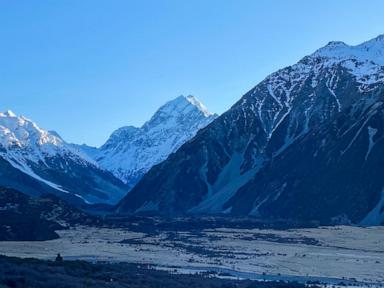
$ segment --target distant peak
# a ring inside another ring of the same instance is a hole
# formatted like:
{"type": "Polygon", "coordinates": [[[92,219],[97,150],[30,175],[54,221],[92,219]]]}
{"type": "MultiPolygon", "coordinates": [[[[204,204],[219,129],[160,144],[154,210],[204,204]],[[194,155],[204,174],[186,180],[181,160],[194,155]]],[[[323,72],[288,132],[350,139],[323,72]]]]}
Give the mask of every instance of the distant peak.
{"type": "Polygon", "coordinates": [[[338,51],[343,51],[351,47],[344,42],[342,41],[329,41],[328,44],[322,47],[316,51],[315,52],[312,56],[323,56],[330,57],[340,52],[338,51]]]}
{"type": "Polygon", "coordinates": [[[339,47],[343,47],[348,46],[345,42],[341,41],[330,41],[325,47],[331,48],[336,47],[334,48],[339,47]]]}
{"type": "Polygon", "coordinates": [[[166,103],[157,110],[150,120],[145,123],[142,127],[146,129],[154,125],[157,125],[164,121],[165,118],[170,120],[166,121],[174,121],[172,119],[184,118],[187,119],[191,117],[195,117],[196,111],[203,118],[216,118],[216,114],[213,114],[207,110],[207,108],[195,97],[190,95],[188,96],[181,95],[176,98],[166,103]]]}
{"type": "Polygon", "coordinates": [[[180,114],[190,113],[188,112],[192,111],[191,109],[199,110],[205,117],[209,117],[213,115],[195,96],[189,95],[187,96],[181,95],[176,98],[170,101],[169,101],[159,108],[157,112],[156,112],[154,116],[155,118],[158,113],[164,113],[170,115],[176,116],[180,114]]]}
{"type": "Polygon", "coordinates": [[[384,67],[384,33],[372,39],[362,43],[358,45],[348,45],[341,41],[334,41],[330,42],[325,46],[319,49],[313,53],[310,57],[319,57],[329,59],[331,59],[336,62],[353,59],[363,62],[368,61],[379,65],[384,67]]]}
{"type": "Polygon", "coordinates": [[[15,113],[14,113],[10,110],[8,110],[2,113],[0,113],[1,118],[2,117],[17,117],[15,113]]]}
{"type": "Polygon", "coordinates": [[[202,112],[203,112],[206,117],[212,116],[214,114],[210,112],[201,101],[199,101],[196,97],[192,95],[189,95],[185,97],[188,102],[195,106],[202,112]]]}

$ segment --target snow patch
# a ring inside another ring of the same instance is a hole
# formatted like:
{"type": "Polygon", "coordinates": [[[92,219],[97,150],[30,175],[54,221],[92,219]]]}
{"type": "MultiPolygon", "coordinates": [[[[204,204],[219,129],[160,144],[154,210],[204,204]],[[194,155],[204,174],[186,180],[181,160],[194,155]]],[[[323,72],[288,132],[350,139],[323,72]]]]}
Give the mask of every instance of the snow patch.
{"type": "Polygon", "coordinates": [[[383,189],[380,200],[379,201],[375,207],[371,210],[361,222],[360,225],[367,226],[369,226],[380,225],[384,223],[384,189],[383,189]]]}
{"type": "Polygon", "coordinates": [[[369,126],[368,129],[368,135],[369,139],[368,150],[365,157],[365,160],[367,160],[370,153],[372,149],[375,144],[374,140],[373,142],[373,137],[375,136],[378,131],[378,129],[374,128],[373,128],[369,126]]]}
{"type": "MultiPolygon", "coordinates": [[[[223,211],[223,206],[239,189],[249,181],[250,181],[260,168],[262,164],[262,160],[256,163],[255,167],[242,174],[241,171],[241,166],[244,160],[244,156],[239,153],[235,153],[223,169],[217,178],[216,182],[212,186],[207,182],[205,183],[209,186],[208,193],[205,200],[195,207],[191,208],[188,212],[193,213],[229,213],[232,209],[227,209],[223,211]]],[[[204,173],[202,169],[201,174],[204,173]]],[[[202,179],[206,179],[206,177],[202,179]]]]}
{"type": "Polygon", "coordinates": [[[141,212],[145,212],[158,211],[159,209],[158,203],[154,203],[153,201],[147,201],[149,202],[145,202],[140,208],[135,211],[137,213],[141,212]]]}

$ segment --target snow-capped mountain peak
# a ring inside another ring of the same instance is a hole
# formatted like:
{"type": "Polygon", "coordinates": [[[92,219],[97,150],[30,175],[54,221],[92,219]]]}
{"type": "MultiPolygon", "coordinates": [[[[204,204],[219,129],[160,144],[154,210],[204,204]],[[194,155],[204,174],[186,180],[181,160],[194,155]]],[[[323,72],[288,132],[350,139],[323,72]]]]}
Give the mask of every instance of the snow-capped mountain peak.
{"type": "Polygon", "coordinates": [[[144,124],[143,128],[160,124],[161,122],[168,121],[184,121],[182,119],[183,117],[190,118],[192,114],[205,118],[213,116],[213,114],[195,97],[190,95],[186,97],[182,95],[166,103],[158,109],[149,121],[144,124]]]}
{"type": "MultiPolygon", "coordinates": [[[[199,101],[196,97],[192,95],[188,95],[188,96],[184,98],[190,103],[196,107],[207,117],[214,115],[207,109],[203,103],[199,101]]],[[[183,97],[185,96],[180,96],[183,97]]]]}
{"type": "Polygon", "coordinates": [[[10,110],[8,110],[4,112],[0,112],[0,117],[16,117],[16,115],[10,110]]]}
{"type": "Polygon", "coordinates": [[[195,107],[207,116],[213,115],[212,114],[212,113],[208,111],[208,110],[201,101],[198,100],[195,96],[191,95],[186,96],[182,95],[181,95],[176,98],[167,102],[167,103],[162,106],[159,110],[160,110],[167,107],[168,108],[175,108],[179,110],[180,111],[187,106],[191,105],[195,107]]]}
{"type": "MultiPolygon", "coordinates": [[[[55,146],[61,146],[63,142],[61,138],[55,136],[37,126],[35,123],[23,116],[18,116],[10,110],[0,114],[0,144],[5,148],[10,147],[14,145],[21,147],[27,148],[31,148],[35,145],[40,146],[46,146],[50,145],[55,146]]],[[[46,153],[52,152],[52,149],[46,149],[46,153]]]]}
{"type": "Polygon", "coordinates": [[[56,190],[61,195],[68,195],[72,194],[77,199],[81,199],[87,202],[115,202],[123,196],[125,191],[125,186],[109,173],[99,168],[98,164],[90,157],[83,152],[76,149],[62,139],[57,132],[50,132],[40,128],[37,124],[23,116],[18,116],[14,113],[10,111],[0,113],[0,184],[16,188],[23,190],[23,183],[19,183],[20,177],[27,177],[29,182],[36,181],[47,186],[36,188],[25,188],[25,190],[34,191],[32,194],[41,193],[48,187],[49,193],[56,190]],[[80,175],[86,175],[88,183],[94,181],[98,181],[95,187],[89,187],[84,183],[80,183],[80,175]],[[114,190],[115,194],[109,195],[100,188],[104,186],[114,190]],[[15,172],[11,173],[12,168],[15,172]],[[15,181],[12,177],[16,177],[15,181]],[[82,185],[86,187],[79,187],[82,185]]]}
{"type": "Polygon", "coordinates": [[[87,154],[92,157],[104,168],[110,171],[116,176],[125,182],[132,186],[154,165],[159,163],[167,158],[169,154],[176,151],[179,147],[194,136],[197,131],[211,123],[217,116],[213,114],[194,96],[180,96],[162,105],[147,122],[141,127],[126,126],[118,129],[112,133],[110,137],[104,145],[100,147],[97,153],[87,154]]]}
{"type": "Polygon", "coordinates": [[[344,42],[338,41],[334,41],[330,42],[325,46],[319,49],[310,56],[312,57],[320,57],[332,59],[341,61],[354,59],[361,62],[369,61],[378,65],[384,66],[384,34],[355,46],[345,44],[344,42]]]}

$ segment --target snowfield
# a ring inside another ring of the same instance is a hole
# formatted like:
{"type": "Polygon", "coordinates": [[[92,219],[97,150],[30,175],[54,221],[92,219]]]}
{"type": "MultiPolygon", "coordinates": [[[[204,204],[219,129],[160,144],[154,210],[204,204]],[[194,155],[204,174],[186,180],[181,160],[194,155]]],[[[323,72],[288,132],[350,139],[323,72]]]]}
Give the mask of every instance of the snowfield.
{"type": "Polygon", "coordinates": [[[125,262],[154,264],[160,269],[175,269],[181,273],[193,273],[197,271],[216,271],[225,276],[232,276],[242,278],[274,280],[288,280],[304,282],[317,281],[334,285],[341,283],[361,287],[384,287],[384,227],[373,227],[365,228],[345,226],[284,230],[236,229],[211,229],[189,232],[165,231],[148,234],[121,229],[98,228],[80,226],[59,232],[61,239],[37,242],[0,242],[0,254],[19,257],[34,257],[42,259],[53,259],[57,253],[61,253],[67,260],[79,259],[93,261],[125,262]]]}

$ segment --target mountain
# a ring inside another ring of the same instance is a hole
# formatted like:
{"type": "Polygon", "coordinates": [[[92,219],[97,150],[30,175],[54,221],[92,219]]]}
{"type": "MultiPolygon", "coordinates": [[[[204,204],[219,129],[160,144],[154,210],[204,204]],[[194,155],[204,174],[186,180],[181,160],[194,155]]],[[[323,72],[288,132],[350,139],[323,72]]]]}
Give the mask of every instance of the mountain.
{"type": "Polygon", "coordinates": [[[18,117],[11,110],[0,114],[0,185],[16,189],[30,195],[38,195],[49,193],[57,195],[71,202],[79,204],[84,203],[115,203],[124,196],[128,187],[110,173],[100,168],[98,164],[86,155],[73,148],[68,144],[55,132],[49,132],[40,128],[32,121],[22,116],[18,117]]]}
{"type": "Polygon", "coordinates": [[[91,157],[103,168],[110,171],[117,177],[129,185],[129,187],[133,187],[150,168],[164,160],[172,153],[176,151],[180,146],[192,138],[198,131],[210,123],[218,116],[209,112],[206,107],[193,96],[180,96],[175,99],[166,103],[155,113],[149,121],[139,128],[131,126],[123,127],[113,132],[108,141],[96,151],[94,148],[86,146],[76,146],[91,157]]]}
{"type": "Polygon", "coordinates": [[[384,121],[384,34],[376,38],[356,46],[350,46],[342,42],[332,42],[293,65],[273,73],[252,89],[227,111],[162,163],[152,168],[117,206],[117,213],[140,213],[147,212],[170,215],[187,214],[211,214],[250,215],[264,219],[284,219],[313,220],[329,223],[344,223],[379,224],[384,222],[384,179],[383,175],[384,153],[383,129],[384,121]]]}

